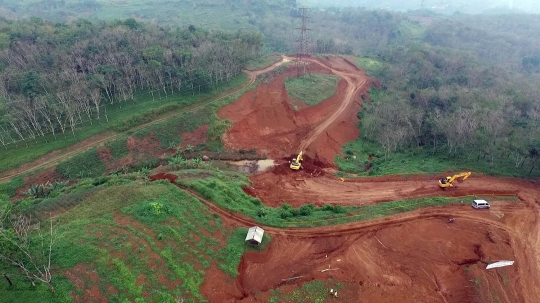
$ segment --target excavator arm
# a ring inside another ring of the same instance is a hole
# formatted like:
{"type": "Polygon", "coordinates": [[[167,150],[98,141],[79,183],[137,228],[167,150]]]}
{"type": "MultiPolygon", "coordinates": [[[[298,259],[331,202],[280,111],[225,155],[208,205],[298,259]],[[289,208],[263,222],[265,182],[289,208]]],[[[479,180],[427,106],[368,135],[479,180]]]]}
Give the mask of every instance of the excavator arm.
{"type": "Polygon", "coordinates": [[[449,176],[439,180],[439,186],[444,189],[451,187],[453,187],[453,182],[456,180],[461,180],[461,182],[467,179],[472,173],[470,172],[461,172],[463,173],[456,174],[452,176],[449,176]]]}
{"type": "Polygon", "coordinates": [[[464,172],[455,175],[451,177],[450,182],[451,183],[452,183],[457,179],[462,178],[462,181],[466,180],[471,174],[471,172],[464,172]]]}

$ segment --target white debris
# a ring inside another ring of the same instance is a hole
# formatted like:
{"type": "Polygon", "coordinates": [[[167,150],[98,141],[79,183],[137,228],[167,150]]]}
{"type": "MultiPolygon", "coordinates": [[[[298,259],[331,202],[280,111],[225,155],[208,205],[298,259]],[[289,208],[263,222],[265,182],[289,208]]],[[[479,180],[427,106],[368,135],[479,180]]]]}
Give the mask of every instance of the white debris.
{"type": "Polygon", "coordinates": [[[486,269],[496,268],[501,267],[509,266],[514,264],[514,261],[500,261],[487,265],[486,269]]]}

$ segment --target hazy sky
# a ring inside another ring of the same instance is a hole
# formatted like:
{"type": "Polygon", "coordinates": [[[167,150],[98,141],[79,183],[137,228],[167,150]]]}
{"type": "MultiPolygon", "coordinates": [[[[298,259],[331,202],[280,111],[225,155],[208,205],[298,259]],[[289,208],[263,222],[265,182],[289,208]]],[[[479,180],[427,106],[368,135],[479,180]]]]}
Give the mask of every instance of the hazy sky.
{"type": "MultiPolygon", "coordinates": [[[[452,13],[458,11],[465,13],[480,13],[494,11],[513,10],[517,12],[534,13],[540,13],[540,0],[492,0],[488,1],[484,0],[424,0],[424,8],[448,13],[452,13]]],[[[313,6],[362,6],[368,8],[382,8],[390,10],[401,10],[420,9],[423,0],[404,1],[402,0],[298,0],[299,4],[313,6]]]]}

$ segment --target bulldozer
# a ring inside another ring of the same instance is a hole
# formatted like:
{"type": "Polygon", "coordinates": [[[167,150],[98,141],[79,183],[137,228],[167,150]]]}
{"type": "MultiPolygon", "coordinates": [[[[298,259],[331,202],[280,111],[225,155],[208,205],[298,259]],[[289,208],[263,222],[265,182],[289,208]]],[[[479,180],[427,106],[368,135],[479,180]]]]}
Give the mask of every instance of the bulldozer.
{"type": "Polygon", "coordinates": [[[303,152],[301,151],[296,158],[293,159],[290,163],[290,168],[293,170],[298,170],[302,167],[301,162],[303,159],[302,154],[303,152]]]}
{"type": "Polygon", "coordinates": [[[463,173],[456,174],[452,176],[448,176],[439,180],[439,186],[442,188],[446,190],[447,188],[454,187],[453,182],[457,180],[459,181],[457,182],[462,182],[468,178],[472,173],[470,172],[461,172],[463,173]]]}

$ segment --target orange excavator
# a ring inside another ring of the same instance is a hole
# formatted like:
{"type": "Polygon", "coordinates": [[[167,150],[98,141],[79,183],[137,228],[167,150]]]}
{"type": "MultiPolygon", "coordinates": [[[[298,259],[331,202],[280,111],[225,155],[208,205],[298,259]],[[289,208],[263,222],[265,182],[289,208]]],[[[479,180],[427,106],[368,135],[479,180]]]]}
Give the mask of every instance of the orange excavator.
{"type": "Polygon", "coordinates": [[[453,182],[458,179],[458,182],[462,182],[468,178],[472,173],[470,172],[461,172],[463,173],[456,174],[452,176],[448,176],[439,180],[439,186],[444,189],[446,190],[448,188],[453,187],[453,182]]]}

